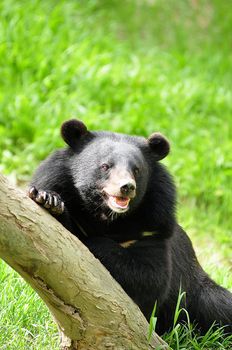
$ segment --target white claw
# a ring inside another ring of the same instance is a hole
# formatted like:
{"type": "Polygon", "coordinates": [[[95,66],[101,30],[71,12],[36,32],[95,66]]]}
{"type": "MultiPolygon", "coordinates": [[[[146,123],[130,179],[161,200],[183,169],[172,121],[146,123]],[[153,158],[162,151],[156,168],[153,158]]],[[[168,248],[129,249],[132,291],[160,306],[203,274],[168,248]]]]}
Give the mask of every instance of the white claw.
{"type": "Polygon", "coordinates": [[[56,207],[58,205],[58,201],[57,196],[54,195],[53,198],[54,206],[56,207]]]}
{"type": "Polygon", "coordinates": [[[65,212],[64,211],[64,202],[61,202],[61,213],[65,212]]]}

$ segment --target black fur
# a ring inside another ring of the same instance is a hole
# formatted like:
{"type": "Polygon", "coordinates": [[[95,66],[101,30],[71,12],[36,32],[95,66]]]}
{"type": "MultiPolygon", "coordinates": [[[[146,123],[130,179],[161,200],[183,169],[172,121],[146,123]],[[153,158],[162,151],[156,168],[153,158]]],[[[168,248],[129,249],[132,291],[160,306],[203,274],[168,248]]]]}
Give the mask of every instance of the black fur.
{"type": "MultiPolygon", "coordinates": [[[[169,153],[169,142],[160,134],[153,134],[148,139],[107,132],[89,132],[83,123],[71,120],[62,126],[62,136],[70,147],[57,151],[44,161],[37,170],[31,184],[37,190],[42,190],[52,194],[57,193],[64,203],[64,212],[56,218],[75,235],[79,237],[93,253],[106,267],[133,300],[137,303],[148,321],[156,301],[158,305],[158,318],[157,331],[161,334],[171,327],[180,286],[187,293],[184,305],[189,313],[192,322],[196,323],[202,332],[207,331],[214,322],[225,327],[225,332],[232,333],[232,294],[212,281],[199,265],[189,238],[176,221],[175,214],[176,197],[174,184],[166,168],[157,162],[169,153]],[[113,213],[106,204],[102,190],[109,181],[111,172],[115,168],[127,172],[136,182],[136,197],[131,200],[129,210],[124,214],[113,213]],[[120,243],[136,239],[136,242],[125,248],[120,243]],[[144,236],[143,232],[150,232],[144,236]]],[[[181,317],[185,319],[184,313],[181,317]]]]}

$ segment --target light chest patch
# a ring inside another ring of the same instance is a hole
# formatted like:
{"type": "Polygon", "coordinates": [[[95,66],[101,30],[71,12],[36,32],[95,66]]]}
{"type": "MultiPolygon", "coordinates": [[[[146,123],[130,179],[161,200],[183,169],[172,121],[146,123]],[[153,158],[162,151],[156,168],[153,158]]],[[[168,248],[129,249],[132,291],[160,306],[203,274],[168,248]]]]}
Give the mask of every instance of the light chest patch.
{"type": "MultiPolygon", "coordinates": [[[[125,248],[127,248],[138,241],[139,240],[131,240],[127,241],[120,243],[121,246],[125,248]]],[[[143,232],[142,235],[142,237],[146,237],[153,236],[157,233],[155,232],[143,232]]]]}

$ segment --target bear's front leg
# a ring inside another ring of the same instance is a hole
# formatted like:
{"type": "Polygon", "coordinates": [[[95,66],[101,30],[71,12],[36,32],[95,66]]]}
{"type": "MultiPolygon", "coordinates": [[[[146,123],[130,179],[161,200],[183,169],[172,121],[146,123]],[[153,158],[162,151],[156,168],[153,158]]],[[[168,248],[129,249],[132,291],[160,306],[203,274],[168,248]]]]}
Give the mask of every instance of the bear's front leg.
{"type": "Polygon", "coordinates": [[[61,215],[64,211],[64,203],[61,198],[60,195],[53,191],[51,191],[37,190],[35,186],[31,186],[28,192],[29,197],[42,206],[48,210],[51,214],[56,215],[61,215]]]}

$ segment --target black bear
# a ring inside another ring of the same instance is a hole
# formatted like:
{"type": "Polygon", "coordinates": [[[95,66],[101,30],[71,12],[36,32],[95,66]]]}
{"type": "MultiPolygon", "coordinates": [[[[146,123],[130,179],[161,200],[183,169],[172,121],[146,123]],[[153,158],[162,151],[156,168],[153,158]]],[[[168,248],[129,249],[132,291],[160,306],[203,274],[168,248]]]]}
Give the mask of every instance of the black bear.
{"type": "Polygon", "coordinates": [[[180,288],[186,292],[185,305],[191,321],[197,324],[202,333],[207,331],[213,323],[224,326],[227,333],[232,333],[232,294],[212,281],[199,265],[190,240],[187,235],[178,224],[175,216],[176,194],[174,183],[166,168],[158,162],[169,153],[169,142],[159,133],[154,133],[147,139],[140,137],[102,131],[98,132],[89,131],[82,121],[70,120],[62,124],[61,135],[69,147],[56,151],[41,164],[35,174],[29,190],[29,196],[49,210],[62,224],[82,241],[105,266],[139,307],[149,321],[156,300],[158,317],[157,331],[160,335],[172,327],[175,308],[180,288]]]}

